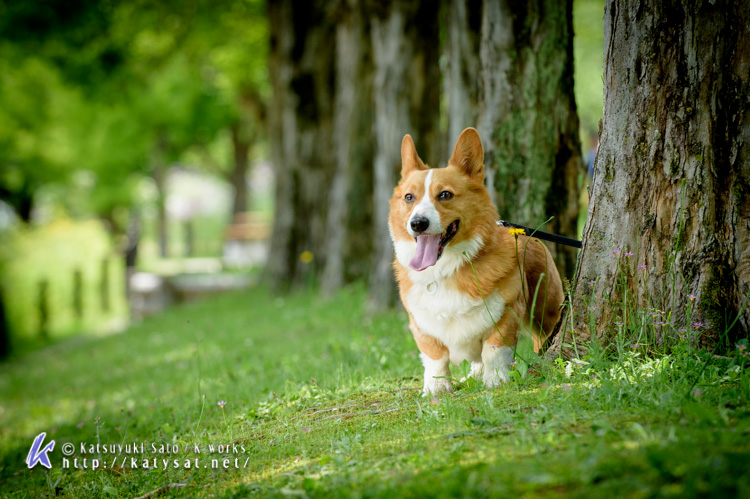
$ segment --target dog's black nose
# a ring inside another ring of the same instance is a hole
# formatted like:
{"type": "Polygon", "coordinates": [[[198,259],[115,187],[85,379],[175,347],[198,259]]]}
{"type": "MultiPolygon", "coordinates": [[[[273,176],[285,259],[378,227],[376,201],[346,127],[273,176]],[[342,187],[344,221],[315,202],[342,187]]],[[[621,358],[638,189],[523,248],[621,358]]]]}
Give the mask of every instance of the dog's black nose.
{"type": "Polygon", "coordinates": [[[412,229],[416,234],[420,234],[429,228],[429,221],[426,217],[422,216],[416,216],[410,221],[410,225],[412,229]]]}

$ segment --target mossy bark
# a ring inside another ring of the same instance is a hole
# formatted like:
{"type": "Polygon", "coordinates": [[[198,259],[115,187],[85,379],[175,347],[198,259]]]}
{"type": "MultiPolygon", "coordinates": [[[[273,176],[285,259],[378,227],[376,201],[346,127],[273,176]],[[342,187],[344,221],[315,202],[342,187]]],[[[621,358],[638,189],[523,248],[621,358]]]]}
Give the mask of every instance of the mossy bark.
{"type": "Polygon", "coordinates": [[[266,277],[274,288],[284,288],[290,285],[314,282],[320,269],[325,267],[325,253],[326,225],[330,188],[335,164],[332,141],[335,40],[335,32],[330,3],[323,1],[297,2],[290,0],[280,0],[268,3],[270,38],[269,70],[273,93],[269,118],[269,134],[272,158],[275,169],[275,212],[269,260],[266,269],[266,277]]]}
{"type": "Polygon", "coordinates": [[[348,282],[369,276],[372,250],[373,145],[371,135],[372,124],[374,119],[372,105],[373,69],[369,19],[362,1],[356,0],[342,0],[337,3],[336,15],[336,74],[334,105],[333,141],[336,171],[330,188],[330,200],[326,231],[326,264],[322,275],[321,286],[324,293],[331,294],[348,282]]]}
{"type": "Polygon", "coordinates": [[[268,120],[272,156],[276,171],[275,213],[267,278],[276,289],[320,280],[324,292],[331,293],[352,279],[369,278],[371,293],[377,306],[387,306],[395,303],[395,287],[392,270],[393,251],[387,227],[388,204],[400,167],[399,144],[404,134],[412,133],[425,157],[436,157],[439,115],[439,57],[438,10],[428,2],[340,0],[335,2],[282,0],[268,3],[271,34],[270,71],[273,94],[268,120]]]}
{"type": "Polygon", "coordinates": [[[750,59],[750,10],[740,3],[714,2],[645,1],[634,3],[624,0],[607,2],[605,18],[604,114],[578,277],[572,295],[573,313],[567,316],[567,327],[556,337],[552,352],[573,353],[561,343],[571,343],[570,329],[577,328],[582,342],[594,336],[605,341],[618,334],[614,322],[625,322],[623,302],[626,290],[631,304],[656,310],[656,340],[662,342],[677,337],[680,328],[697,330],[704,341],[720,340],[729,347],[740,337],[747,337],[750,326],[749,310],[740,311],[750,289],[750,204],[747,197],[750,178],[750,59]],[[624,282],[622,269],[627,268],[636,276],[624,282]],[[739,319],[730,331],[729,326],[739,314],[739,319]]]}
{"type": "Polygon", "coordinates": [[[393,261],[393,247],[388,228],[389,199],[397,182],[401,164],[399,143],[407,132],[414,137],[420,155],[427,160],[438,157],[438,130],[440,95],[438,9],[427,2],[412,2],[404,0],[368,2],[369,12],[372,17],[372,43],[374,63],[374,80],[373,97],[375,116],[373,131],[375,144],[374,161],[374,188],[373,269],[370,281],[371,301],[377,309],[395,304],[395,284],[392,267],[393,261]]]}
{"type": "Polygon", "coordinates": [[[444,78],[443,82],[447,123],[447,140],[445,140],[440,161],[442,165],[446,164],[460,134],[466,127],[477,127],[480,81],[480,60],[479,55],[482,18],[482,0],[446,0],[441,13],[445,30],[445,39],[442,45],[445,64],[444,78]]]}
{"type": "MultiPolygon", "coordinates": [[[[518,1],[484,1],[482,13],[481,42],[481,81],[478,129],[485,145],[485,162],[488,173],[488,183],[502,219],[535,227],[553,215],[555,219],[540,229],[576,238],[579,206],[579,178],[583,172],[579,138],[579,124],[573,92],[573,47],[572,0],[561,2],[550,0],[518,1]]],[[[570,247],[550,245],[562,276],[572,277],[575,268],[576,250],[570,247]]]]}

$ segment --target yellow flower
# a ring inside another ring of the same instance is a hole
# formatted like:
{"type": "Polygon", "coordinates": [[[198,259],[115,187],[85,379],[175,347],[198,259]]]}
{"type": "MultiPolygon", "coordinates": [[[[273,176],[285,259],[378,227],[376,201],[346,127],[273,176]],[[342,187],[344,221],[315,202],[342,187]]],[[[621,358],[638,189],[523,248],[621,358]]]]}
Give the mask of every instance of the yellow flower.
{"type": "Polygon", "coordinates": [[[525,230],[521,228],[512,228],[508,229],[508,234],[516,236],[519,235],[525,235],[525,230]]]}
{"type": "Polygon", "coordinates": [[[302,263],[309,264],[313,259],[313,254],[311,251],[307,250],[305,251],[304,251],[300,254],[299,258],[302,263]]]}

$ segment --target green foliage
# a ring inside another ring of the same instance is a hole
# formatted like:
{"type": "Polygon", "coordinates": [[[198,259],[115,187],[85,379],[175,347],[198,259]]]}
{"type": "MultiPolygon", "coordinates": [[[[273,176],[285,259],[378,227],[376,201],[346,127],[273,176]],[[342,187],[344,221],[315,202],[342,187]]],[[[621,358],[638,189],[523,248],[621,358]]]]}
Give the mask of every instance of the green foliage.
{"type": "MultiPolygon", "coordinates": [[[[365,291],[354,287],[327,301],[308,293],[278,299],[259,289],[180,307],[113,337],[67,342],[0,366],[0,388],[6,402],[0,416],[0,461],[3,492],[20,497],[51,493],[54,483],[69,497],[137,496],[170,484],[185,484],[170,494],[188,497],[284,496],[367,497],[484,497],[512,495],[553,496],[742,496],[750,492],[750,447],[742,436],[750,430],[747,346],[722,359],[683,344],[669,354],[651,357],[633,349],[600,351],[582,359],[538,365],[499,389],[488,390],[473,380],[457,384],[455,393],[436,398],[421,398],[421,367],[402,311],[370,318],[365,312],[365,291]],[[61,454],[53,454],[53,470],[28,472],[23,464],[31,439],[42,430],[58,444],[143,442],[201,446],[205,453],[198,456],[209,468],[106,471],[60,469],[61,454]],[[210,458],[230,458],[230,470],[211,470],[210,458]],[[236,456],[241,470],[233,469],[236,456]]],[[[453,371],[457,379],[469,369],[465,365],[453,371]]]]}
{"type": "MultiPolygon", "coordinates": [[[[239,1],[215,2],[198,1],[187,5],[136,1],[113,4],[105,2],[76,2],[72,5],[43,2],[7,5],[0,2],[0,152],[0,196],[20,211],[21,203],[42,195],[73,215],[99,215],[112,220],[115,210],[135,204],[138,179],[153,174],[155,168],[181,160],[190,148],[206,147],[216,140],[217,133],[239,121],[256,135],[263,128],[264,110],[254,110],[268,94],[267,67],[267,29],[263,1],[239,1]]],[[[222,173],[230,170],[232,154],[213,159],[222,173]]]]}
{"type": "Polygon", "coordinates": [[[80,98],[78,94],[63,84],[53,67],[43,60],[35,57],[25,57],[18,51],[0,46],[0,151],[0,192],[6,194],[32,191],[47,183],[64,182],[66,178],[65,164],[72,157],[67,130],[61,125],[65,119],[77,114],[80,98]]]}
{"type": "MultiPolygon", "coordinates": [[[[602,118],[603,108],[603,65],[604,43],[603,21],[605,1],[601,0],[574,0],[573,5],[574,43],[574,71],[576,104],[582,131],[588,134],[596,134],[598,130],[598,122],[602,118]]],[[[584,140],[583,147],[591,146],[584,140]]]]}

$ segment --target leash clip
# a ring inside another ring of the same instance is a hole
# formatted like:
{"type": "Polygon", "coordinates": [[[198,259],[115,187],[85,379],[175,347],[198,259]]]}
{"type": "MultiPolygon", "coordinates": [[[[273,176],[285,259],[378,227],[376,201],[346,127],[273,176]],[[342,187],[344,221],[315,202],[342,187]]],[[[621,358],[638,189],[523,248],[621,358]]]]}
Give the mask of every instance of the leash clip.
{"type": "Polygon", "coordinates": [[[502,220],[497,220],[497,225],[501,227],[514,228],[518,228],[524,230],[525,234],[530,237],[536,237],[540,239],[555,243],[578,248],[582,248],[582,242],[578,240],[537,230],[510,222],[502,220]]]}

